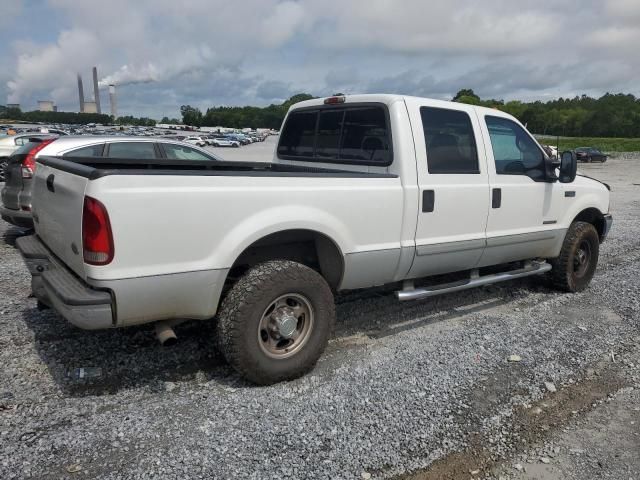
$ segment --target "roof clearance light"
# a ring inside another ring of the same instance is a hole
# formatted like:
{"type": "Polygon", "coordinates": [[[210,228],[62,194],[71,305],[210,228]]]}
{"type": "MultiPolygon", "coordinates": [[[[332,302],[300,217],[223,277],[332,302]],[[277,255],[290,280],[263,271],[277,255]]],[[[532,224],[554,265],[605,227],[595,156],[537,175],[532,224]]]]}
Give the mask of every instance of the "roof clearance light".
{"type": "Polygon", "coordinates": [[[346,99],[346,97],[342,96],[331,96],[333,97],[329,97],[324,100],[324,104],[336,104],[345,103],[346,99]]]}

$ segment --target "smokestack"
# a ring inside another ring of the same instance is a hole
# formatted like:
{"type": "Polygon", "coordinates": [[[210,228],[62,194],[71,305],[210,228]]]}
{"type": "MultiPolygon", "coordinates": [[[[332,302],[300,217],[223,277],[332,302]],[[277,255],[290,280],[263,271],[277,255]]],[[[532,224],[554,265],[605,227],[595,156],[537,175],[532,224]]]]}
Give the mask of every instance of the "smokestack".
{"type": "Polygon", "coordinates": [[[115,85],[111,84],[109,86],[109,94],[111,109],[111,114],[115,120],[117,117],[117,113],[116,94],[115,85]]]}
{"type": "Polygon", "coordinates": [[[83,113],[84,111],[84,95],[82,78],[79,72],[77,75],[78,88],[79,92],[79,96],[80,112],[83,113]]]}
{"type": "Polygon", "coordinates": [[[96,106],[96,110],[99,115],[101,113],[100,98],[98,83],[97,67],[93,66],[93,79],[94,95],[94,99],[96,106]]]}

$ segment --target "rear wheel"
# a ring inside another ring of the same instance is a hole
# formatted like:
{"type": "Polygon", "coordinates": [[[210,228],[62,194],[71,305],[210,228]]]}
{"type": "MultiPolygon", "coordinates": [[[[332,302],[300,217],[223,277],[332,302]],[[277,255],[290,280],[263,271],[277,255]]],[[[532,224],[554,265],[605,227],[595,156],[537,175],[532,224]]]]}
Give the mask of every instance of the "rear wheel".
{"type": "Polygon", "coordinates": [[[312,369],[325,348],[335,322],[335,312],[333,296],[327,283],[321,275],[307,266],[291,261],[281,260],[265,262],[250,269],[232,288],[223,302],[218,317],[217,330],[218,344],[229,364],[248,380],[258,384],[269,384],[298,377],[312,369]]]}
{"type": "Polygon", "coordinates": [[[567,232],[559,257],[550,261],[552,265],[551,278],[552,282],[555,287],[568,292],[578,292],[584,290],[589,284],[596,270],[599,254],[599,236],[594,226],[589,223],[579,221],[572,224],[567,232]]]}

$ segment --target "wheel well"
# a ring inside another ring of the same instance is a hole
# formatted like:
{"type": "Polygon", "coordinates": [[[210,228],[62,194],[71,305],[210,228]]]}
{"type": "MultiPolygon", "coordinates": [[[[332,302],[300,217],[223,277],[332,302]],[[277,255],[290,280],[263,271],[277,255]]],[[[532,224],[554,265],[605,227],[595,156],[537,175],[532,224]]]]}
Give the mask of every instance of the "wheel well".
{"type": "Polygon", "coordinates": [[[333,289],[337,288],[342,278],[344,266],[343,255],[336,243],[325,235],[314,231],[306,230],[287,230],[268,235],[258,240],[245,249],[235,261],[229,273],[229,279],[233,280],[241,275],[252,266],[266,261],[279,259],[296,261],[310,267],[319,272],[333,289]]]}
{"type": "Polygon", "coordinates": [[[604,216],[598,209],[594,208],[589,208],[582,211],[574,218],[574,222],[577,221],[582,221],[594,225],[597,231],[601,241],[605,232],[606,226],[604,216]]]}

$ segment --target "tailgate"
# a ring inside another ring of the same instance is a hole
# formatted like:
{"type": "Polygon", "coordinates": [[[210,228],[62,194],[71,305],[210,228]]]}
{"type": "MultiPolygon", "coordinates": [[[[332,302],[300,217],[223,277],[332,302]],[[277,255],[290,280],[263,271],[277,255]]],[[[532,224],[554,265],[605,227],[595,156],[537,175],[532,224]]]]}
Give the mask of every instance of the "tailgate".
{"type": "Polygon", "coordinates": [[[36,233],[55,255],[84,280],[85,275],[82,244],[82,217],[85,189],[88,182],[87,178],[60,170],[38,163],[34,180],[33,201],[34,222],[36,233]]]}

